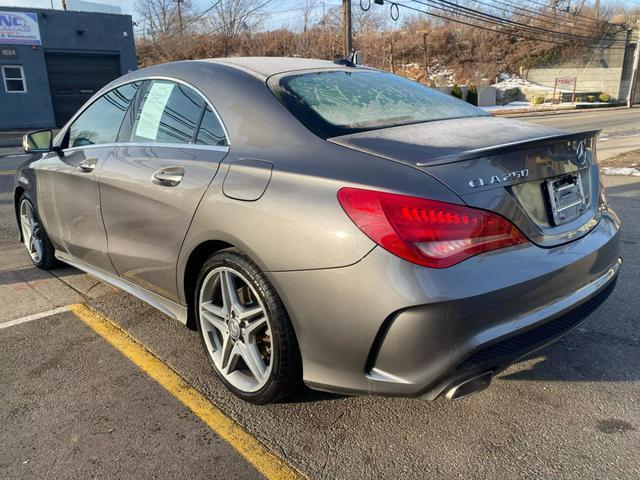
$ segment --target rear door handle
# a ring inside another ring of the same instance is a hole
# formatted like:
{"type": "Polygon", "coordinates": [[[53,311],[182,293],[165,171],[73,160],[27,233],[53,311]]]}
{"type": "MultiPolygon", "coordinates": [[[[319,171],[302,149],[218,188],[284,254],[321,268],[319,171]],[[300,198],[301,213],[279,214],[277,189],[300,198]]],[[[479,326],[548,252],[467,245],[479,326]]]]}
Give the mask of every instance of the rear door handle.
{"type": "Polygon", "coordinates": [[[76,168],[82,172],[87,173],[91,172],[95,169],[97,162],[97,158],[91,158],[81,161],[76,168]]]}
{"type": "Polygon", "coordinates": [[[152,176],[152,181],[156,184],[162,186],[167,186],[171,187],[176,186],[181,182],[184,176],[185,171],[183,167],[167,167],[159,170],[155,172],[152,176]]]}

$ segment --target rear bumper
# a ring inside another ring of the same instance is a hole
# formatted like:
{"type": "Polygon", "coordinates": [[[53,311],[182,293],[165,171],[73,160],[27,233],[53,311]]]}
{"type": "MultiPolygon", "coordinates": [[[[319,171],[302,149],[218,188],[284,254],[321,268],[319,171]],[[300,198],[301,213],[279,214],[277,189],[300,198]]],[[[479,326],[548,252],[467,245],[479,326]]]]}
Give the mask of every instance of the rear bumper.
{"type": "Polygon", "coordinates": [[[466,379],[475,377],[490,372],[492,376],[498,373],[522,357],[555,341],[581,324],[600,307],[613,291],[617,281],[618,272],[622,263],[620,259],[606,275],[589,285],[585,286],[581,293],[590,293],[583,302],[578,305],[573,305],[567,310],[524,328],[481,345],[477,348],[468,352],[468,356],[442,378],[436,381],[419,395],[423,398],[432,400],[455,385],[466,379]]]}
{"type": "Polygon", "coordinates": [[[348,393],[366,393],[434,398],[456,381],[486,370],[499,371],[521,356],[553,340],[583,321],[608,295],[613,288],[621,263],[619,249],[619,224],[616,216],[605,212],[597,226],[581,239],[553,248],[542,248],[532,244],[497,251],[475,257],[447,269],[434,270],[413,265],[377,248],[357,264],[345,268],[297,272],[281,272],[269,274],[284,301],[293,322],[301,349],[305,382],[313,388],[348,393]]]}

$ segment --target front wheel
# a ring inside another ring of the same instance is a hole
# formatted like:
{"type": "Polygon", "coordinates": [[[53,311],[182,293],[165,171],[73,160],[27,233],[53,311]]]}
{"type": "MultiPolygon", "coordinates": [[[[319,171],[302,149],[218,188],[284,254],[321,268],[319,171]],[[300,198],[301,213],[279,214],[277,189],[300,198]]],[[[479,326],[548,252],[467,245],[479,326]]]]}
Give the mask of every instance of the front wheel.
{"type": "Polygon", "coordinates": [[[59,263],[55,257],[55,250],[48,237],[45,230],[40,221],[38,214],[31,200],[24,194],[19,201],[19,212],[20,224],[23,240],[33,264],[37,267],[43,269],[50,269],[58,265],[59,263]]]}
{"type": "Polygon", "coordinates": [[[204,265],[198,278],[195,302],[198,326],[206,353],[216,373],[229,390],[242,399],[257,404],[274,402],[291,394],[301,384],[301,364],[299,351],[293,328],[281,300],[266,277],[248,257],[234,251],[224,251],[211,256],[204,265]]]}

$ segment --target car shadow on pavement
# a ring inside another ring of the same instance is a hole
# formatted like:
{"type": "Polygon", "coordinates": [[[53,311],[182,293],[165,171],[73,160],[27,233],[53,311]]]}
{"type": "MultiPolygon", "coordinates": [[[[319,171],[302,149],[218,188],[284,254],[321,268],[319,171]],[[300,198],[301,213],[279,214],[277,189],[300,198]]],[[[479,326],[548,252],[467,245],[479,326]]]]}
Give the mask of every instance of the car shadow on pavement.
{"type": "Polygon", "coordinates": [[[57,269],[51,271],[38,269],[34,266],[26,266],[22,267],[4,270],[0,270],[0,285],[9,285],[17,283],[28,283],[45,280],[74,276],[83,274],[79,270],[69,267],[65,267],[57,269]]]}
{"type": "Polygon", "coordinates": [[[513,373],[513,366],[504,374],[500,375],[500,379],[523,381],[609,382],[640,381],[640,358],[637,354],[640,343],[639,339],[620,337],[612,333],[590,330],[569,333],[566,337],[547,347],[520,360],[514,367],[522,367],[513,373]]]}
{"type": "Polygon", "coordinates": [[[278,402],[280,404],[286,405],[287,404],[310,403],[317,403],[334,400],[338,400],[349,397],[347,395],[313,390],[306,386],[302,386],[297,393],[278,402]]]}
{"type": "Polygon", "coordinates": [[[640,198],[640,177],[628,177],[630,183],[625,183],[621,185],[611,186],[605,187],[605,191],[608,196],[636,197],[640,198]]]}
{"type": "Polygon", "coordinates": [[[627,382],[640,381],[640,332],[637,327],[638,312],[640,312],[640,298],[631,292],[640,279],[635,278],[640,272],[639,266],[627,264],[623,268],[617,288],[604,305],[584,323],[554,343],[523,358],[504,373],[499,376],[503,379],[525,381],[596,382],[627,382]]]}

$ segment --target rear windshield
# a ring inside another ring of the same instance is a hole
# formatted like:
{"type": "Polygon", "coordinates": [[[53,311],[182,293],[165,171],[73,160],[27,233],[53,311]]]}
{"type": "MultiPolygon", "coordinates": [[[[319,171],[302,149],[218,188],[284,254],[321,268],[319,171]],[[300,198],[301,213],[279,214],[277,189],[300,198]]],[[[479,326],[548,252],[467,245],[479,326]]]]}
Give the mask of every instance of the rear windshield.
{"type": "Polygon", "coordinates": [[[320,136],[326,138],[358,132],[410,124],[464,117],[487,116],[486,112],[456,98],[399,76],[377,71],[351,71],[333,70],[292,75],[281,78],[275,87],[274,92],[291,112],[306,126],[320,136]]]}

